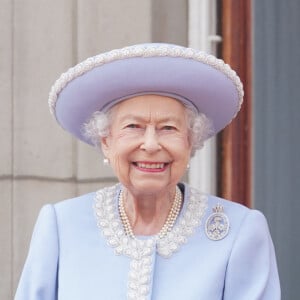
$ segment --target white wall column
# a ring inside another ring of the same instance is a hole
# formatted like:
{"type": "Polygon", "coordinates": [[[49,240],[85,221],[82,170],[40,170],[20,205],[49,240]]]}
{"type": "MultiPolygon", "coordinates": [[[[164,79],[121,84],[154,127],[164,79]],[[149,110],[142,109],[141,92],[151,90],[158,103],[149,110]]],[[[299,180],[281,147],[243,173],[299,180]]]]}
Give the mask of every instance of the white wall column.
{"type": "MultiPolygon", "coordinates": [[[[215,54],[215,42],[221,41],[221,37],[216,35],[216,19],[217,13],[216,0],[189,0],[189,18],[188,36],[189,46],[210,53],[215,54]]],[[[190,163],[189,180],[190,185],[204,192],[215,194],[216,190],[216,142],[215,138],[212,138],[207,141],[202,149],[195,154],[190,163]]]]}

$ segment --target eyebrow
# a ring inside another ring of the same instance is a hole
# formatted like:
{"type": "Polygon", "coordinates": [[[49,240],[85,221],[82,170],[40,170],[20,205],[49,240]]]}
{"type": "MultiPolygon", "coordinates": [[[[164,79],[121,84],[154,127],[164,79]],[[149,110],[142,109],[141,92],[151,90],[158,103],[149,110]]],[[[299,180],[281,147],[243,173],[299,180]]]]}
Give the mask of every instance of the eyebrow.
{"type": "MultiPolygon", "coordinates": [[[[147,118],[139,116],[137,116],[133,114],[128,114],[126,115],[125,115],[120,119],[122,123],[123,122],[126,120],[131,120],[140,122],[144,122],[147,118]]],[[[177,117],[172,117],[171,116],[167,117],[159,118],[158,122],[161,123],[172,121],[176,123],[181,123],[179,118],[177,117]]]]}

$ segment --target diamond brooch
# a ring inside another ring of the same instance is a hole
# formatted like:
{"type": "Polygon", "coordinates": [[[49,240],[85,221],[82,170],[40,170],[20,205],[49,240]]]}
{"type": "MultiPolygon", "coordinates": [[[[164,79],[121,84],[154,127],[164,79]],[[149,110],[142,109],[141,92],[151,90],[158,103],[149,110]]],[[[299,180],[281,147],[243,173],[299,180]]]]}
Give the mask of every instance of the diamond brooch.
{"type": "Polygon", "coordinates": [[[205,231],[208,238],[212,240],[217,241],[222,239],[226,237],[229,231],[229,220],[227,216],[224,212],[224,207],[219,204],[218,204],[213,208],[213,212],[208,218],[205,225],[205,231]]]}

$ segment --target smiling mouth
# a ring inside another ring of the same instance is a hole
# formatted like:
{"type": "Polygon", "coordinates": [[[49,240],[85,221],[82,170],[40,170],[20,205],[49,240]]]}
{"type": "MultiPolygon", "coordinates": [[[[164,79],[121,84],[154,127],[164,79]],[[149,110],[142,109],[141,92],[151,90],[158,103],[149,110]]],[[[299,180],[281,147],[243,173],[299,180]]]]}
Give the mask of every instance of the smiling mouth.
{"type": "Polygon", "coordinates": [[[158,163],[135,162],[133,163],[138,169],[142,170],[153,171],[161,171],[165,169],[169,163],[158,163]]]}

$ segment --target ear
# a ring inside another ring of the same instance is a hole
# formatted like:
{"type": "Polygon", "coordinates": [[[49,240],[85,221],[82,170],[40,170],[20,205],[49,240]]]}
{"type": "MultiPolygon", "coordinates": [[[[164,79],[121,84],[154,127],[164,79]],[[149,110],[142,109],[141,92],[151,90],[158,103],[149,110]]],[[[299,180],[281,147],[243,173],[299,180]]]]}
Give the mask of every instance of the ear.
{"type": "Polygon", "coordinates": [[[105,157],[109,158],[110,156],[110,148],[109,137],[104,137],[102,138],[101,139],[101,148],[103,153],[105,157]]]}

